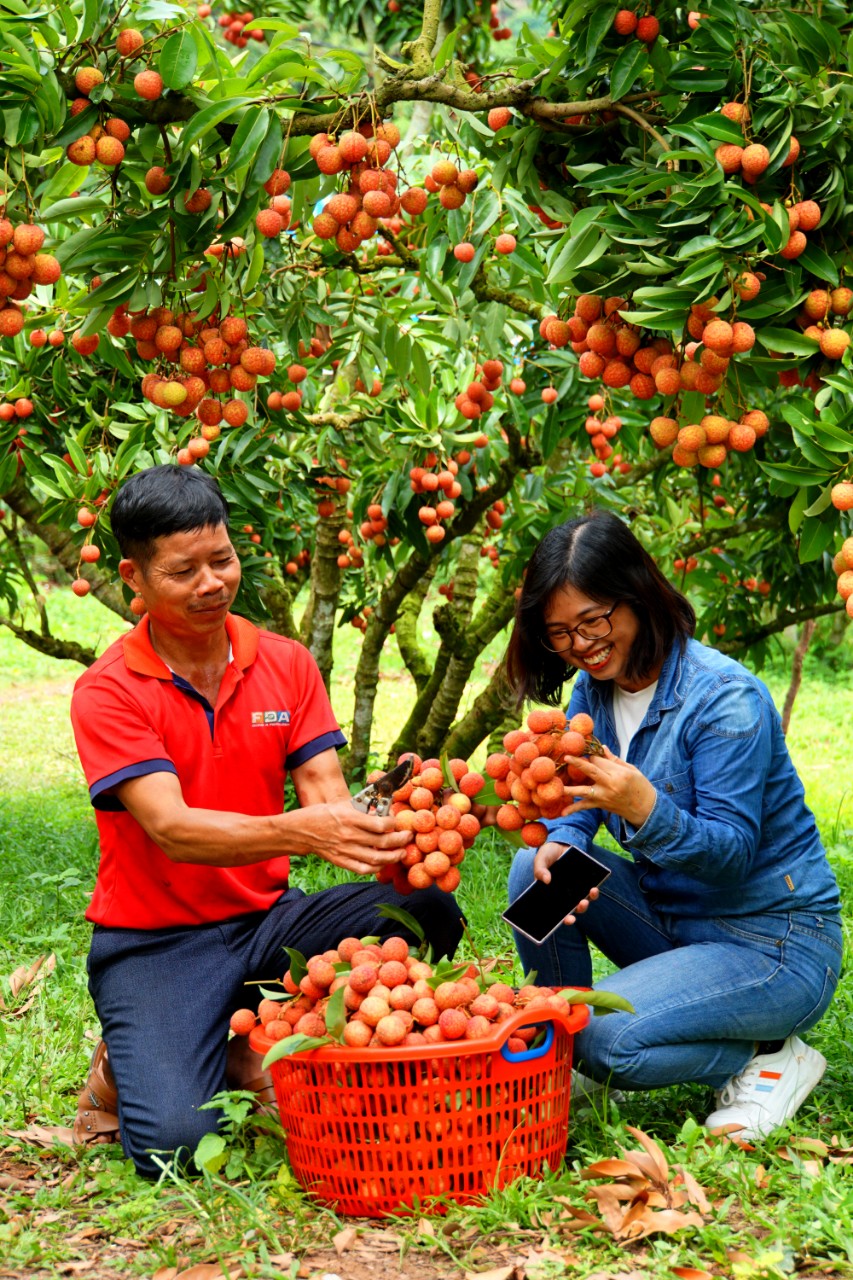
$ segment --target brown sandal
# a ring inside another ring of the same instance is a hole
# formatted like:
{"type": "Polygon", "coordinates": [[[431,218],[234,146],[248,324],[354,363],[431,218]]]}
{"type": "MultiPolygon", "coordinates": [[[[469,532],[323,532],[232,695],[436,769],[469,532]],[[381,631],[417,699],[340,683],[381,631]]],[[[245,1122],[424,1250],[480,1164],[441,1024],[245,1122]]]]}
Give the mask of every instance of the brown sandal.
{"type": "Polygon", "coordinates": [[[108,1059],[107,1047],[104,1041],[100,1039],[93,1053],[85,1086],[79,1095],[77,1112],[72,1131],[75,1144],[102,1144],[119,1142],[118,1093],[108,1059]]]}

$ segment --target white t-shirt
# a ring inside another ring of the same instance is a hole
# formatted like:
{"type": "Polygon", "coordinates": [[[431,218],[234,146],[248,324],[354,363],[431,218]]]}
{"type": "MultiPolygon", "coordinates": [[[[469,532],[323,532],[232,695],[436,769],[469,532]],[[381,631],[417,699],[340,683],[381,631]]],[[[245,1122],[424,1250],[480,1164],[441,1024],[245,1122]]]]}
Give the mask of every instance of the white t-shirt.
{"type": "Polygon", "coordinates": [[[636,692],[628,692],[617,685],[613,685],[613,712],[619,747],[619,757],[626,761],[631,740],[641,724],[650,705],[657,687],[657,680],[650,685],[636,692]]]}

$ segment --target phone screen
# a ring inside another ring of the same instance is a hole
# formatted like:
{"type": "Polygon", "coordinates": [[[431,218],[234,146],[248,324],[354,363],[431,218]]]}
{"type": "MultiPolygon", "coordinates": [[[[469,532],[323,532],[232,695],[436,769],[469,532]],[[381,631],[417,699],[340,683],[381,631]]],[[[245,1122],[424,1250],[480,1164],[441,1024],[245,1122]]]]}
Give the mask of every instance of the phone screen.
{"type": "Polygon", "coordinates": [[[551,881],[547,884],[537,880],[514,901],[503,914],[503,918],[514,928],[535,942],[540,943],[546,940],[592,889],[602,883],[611,872],[600,862],[575,846],[569,846],[566,851],[551,867],[551,881]]]}

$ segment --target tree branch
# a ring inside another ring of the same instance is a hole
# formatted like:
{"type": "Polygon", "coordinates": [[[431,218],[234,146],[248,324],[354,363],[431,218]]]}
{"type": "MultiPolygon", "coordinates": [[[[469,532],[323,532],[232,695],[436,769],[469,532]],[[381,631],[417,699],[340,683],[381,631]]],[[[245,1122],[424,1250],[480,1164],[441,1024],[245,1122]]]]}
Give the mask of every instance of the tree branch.
{"type": "Polygon", "coordinates": [[[812,619],[842,613],[845,609],[844,605],[831,602],[806,607],[802,609],[779,614],[766,625],[748,633],[736,636],[729,640],[723,640],[715,646],[725,653],[735,653],[751,647],[792,626],[797,626],[812,619]]]}
{"type": "Polygon", "coordinates": [[[97,656],[94,651],[73,641],[42,634],[14,623],[10,618],[0,616],[0,624],[8,629],[20,640],[32,648],[50,657],[75,661],[88,667],[96,661],[97,656]]]}

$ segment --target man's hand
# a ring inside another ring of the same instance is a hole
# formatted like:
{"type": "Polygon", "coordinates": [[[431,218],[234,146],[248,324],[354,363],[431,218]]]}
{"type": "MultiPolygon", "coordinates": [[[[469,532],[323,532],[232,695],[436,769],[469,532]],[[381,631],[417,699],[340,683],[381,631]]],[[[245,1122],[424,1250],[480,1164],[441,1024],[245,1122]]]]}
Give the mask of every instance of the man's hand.
{"type": "MultiPolygon", "coordinates": [[[[562,856],[566,853],[567,846],[556,842],[546,842],[538,850],[534,860],[534,877],[546,884],[550,883],[551,879],[550,867],[562,856]]],[[[587,911],[591,903],[599,898],[599,889],[594,886],[589,892],[588,896],[579,902],[572,912],[565,917],[563,923],[567,925],[573,925],[576,921],[576,916],[587,911]]],[[[565,856],[571,857],[570,853],[565,856]]]]}
{"type": "Polygon", "coordinates": [[[639,769],[615,756],[607,747],[603,747],[603,755],[573,758],[572,765],[587,774],[587,782],[563,788],[567,797],[577,797],[564,808],[564,816],[587,809],[604,809],[625,819],[637,828],[641,827],[654,808],[657,793],[654,787],[639,769]]]}
{"type": "Polygon", "coordinates": [[[399,861],[403,849],[409,841],[411,832],[395,830],[395,818],[366,814],[355,808],[347,798],[327,804],[311,804],[299,811],[301,831],[311,842],[316,853],[330,863],[357,874],[375,873],[382,866],[399,861]]]}

